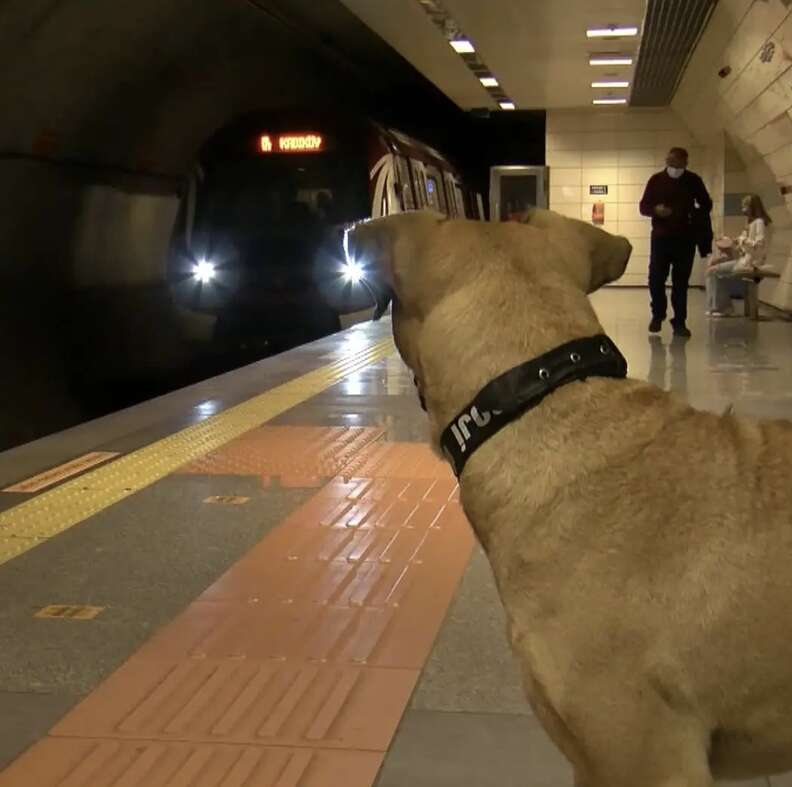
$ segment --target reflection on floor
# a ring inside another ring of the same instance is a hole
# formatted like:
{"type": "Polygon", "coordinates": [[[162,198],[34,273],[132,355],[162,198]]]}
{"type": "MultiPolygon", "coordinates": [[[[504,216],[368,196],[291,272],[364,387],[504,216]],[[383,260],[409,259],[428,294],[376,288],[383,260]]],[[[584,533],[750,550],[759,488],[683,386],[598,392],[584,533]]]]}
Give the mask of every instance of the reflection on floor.
{"type": "Polygon", "coordinates": [[[644,290],[610,288],[594,294],[592,301],[604,327],[629,360],[630,376],[645,379],[662,388],[673,391],[687,398],[694,407],[719,412],[732,404],[736,412],[757,417],[792,418],[792,324],[780,313],[768,314],[768,320],[753,322],[741,317],[715,319],[704,316],[704,296],[700,290],[690,291],[688,324],[693,335],[689,340],[672,337],[670,325],[666,322],[660,335],[648,335],[649,307],[648,292],[644,290]]]}

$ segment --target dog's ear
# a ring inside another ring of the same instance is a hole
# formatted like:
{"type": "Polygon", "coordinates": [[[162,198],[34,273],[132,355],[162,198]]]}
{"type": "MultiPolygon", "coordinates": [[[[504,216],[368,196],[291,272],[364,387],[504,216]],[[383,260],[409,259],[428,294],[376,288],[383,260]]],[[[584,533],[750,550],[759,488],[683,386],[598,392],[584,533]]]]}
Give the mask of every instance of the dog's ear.
{"type": "Polygon", "coordinates": [[[632,245],[625,237],[612,235],[598,228],[581,222],[588,229],[592,230],[594,234],[589,234],[590,262],[591,268],[589,285],[587,291],[590,293],[609,283],[617,280],[623,275],[632,253],[632,245]]]}
{"type": "Polygon", "coordinates": [[[349,231],[347,240],[348,254],[363,271],[363,286],[369,286],[378,300],[375,320],[393,297],[405,298],[405,307],[418,307],[416,295],[421,296],[426,288],[426,276],[432,272],[433,266],[426,266],[424,262],[426,251],[437,239],[437,227],[448,220],[446,216],[432,211],[413,211],[362,222],[349,231]]]}
{"type": "Polygon", "coordinates": [[[431,232],[437,225],[448,219],[444,215],[430,211],[411,211],[361,222],[357,224],[348,232],[347,241],[349,255],[365,268],[376,272],[393,287],[398,272],[394,268],[394,248],[397,243],[401,246],[415,246],[421,243],[427,232],[431,232]]]}
{"type": "Polygon", "coordinates": [[[549,246],[565,270],[580,288],[589,293],[621,277],[630,258],[632,247],[625,237],[615,236],[589,223],[563,216],[554,212],[538,208],[532,208],[525,212],[523,223],[546,232],[549,246]]]}

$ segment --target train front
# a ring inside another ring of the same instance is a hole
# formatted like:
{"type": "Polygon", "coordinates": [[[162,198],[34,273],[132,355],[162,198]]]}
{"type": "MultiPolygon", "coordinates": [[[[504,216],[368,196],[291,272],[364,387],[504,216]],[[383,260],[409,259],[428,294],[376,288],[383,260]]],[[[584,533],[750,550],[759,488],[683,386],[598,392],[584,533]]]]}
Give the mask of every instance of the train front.
{"type": "Polygon", "coordinates": [[[344,228],[370,214],[366,127],[361,125],[341,127],[324,121],[295,126],[285,118],[262,125],[260,121],[245,129],[235,129],[220,137],[203,155],[179,215],[170,258],[168,276],[175,299],[184,309],[216,316],[215,338],[263,344],[277,352],[340,330],[340,317],[370,304],[342,252],[344,228]]]}

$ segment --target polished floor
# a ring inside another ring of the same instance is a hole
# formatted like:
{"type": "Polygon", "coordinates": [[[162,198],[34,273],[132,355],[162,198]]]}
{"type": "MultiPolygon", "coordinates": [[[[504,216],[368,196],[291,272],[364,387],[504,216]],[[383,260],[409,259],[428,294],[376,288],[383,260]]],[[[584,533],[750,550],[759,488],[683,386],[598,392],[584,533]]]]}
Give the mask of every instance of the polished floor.
{"type": "MultiPolygon", "coordinates": [[[[94,451],[107,463],[33,492],[0,492],[0,763],[0,787],[228,785],[430,787],[571,786],[571,771],[550,743],[522,697],[490,569],[463,522],[449,471],[427,451],[425,416],[419,409],[410,376],[392,349],[387,321],[357,325],[341,334],[107,418],[0,455],[0,489],[36,487],[24,482],[94,451]],[[51,604],[72,617],[41,617],[51,604]]],[[[592,298],[604,327],[629,359],[630,374],[677,393],[704,410],[734,409],[757,417],[792,418],[792,323],[769,311],[761,322],[705,319],[701,292],[691,292],[691,340],[647,335],[647,291],[613,288],[592,298]]],[[[792,787],[792,774],[746,784],[792,787]]]]}

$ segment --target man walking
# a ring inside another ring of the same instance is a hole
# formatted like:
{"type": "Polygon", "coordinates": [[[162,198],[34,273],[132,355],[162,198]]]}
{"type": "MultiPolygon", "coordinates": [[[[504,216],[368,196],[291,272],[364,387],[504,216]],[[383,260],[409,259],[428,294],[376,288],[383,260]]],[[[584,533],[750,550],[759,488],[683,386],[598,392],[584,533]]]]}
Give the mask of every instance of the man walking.
{"type": "Polygon", "coordinates": [[[649,276],[652,318],[648,328],[651,333],[659,332],[666,317],[667,303],[665,287],[670,271],[672,279],[672,304],[674,316],[671,322],[675,335],[686,337],[691,335],[686,325],[688,284],[692,269],[701,219],[693,220],[697,210],[709,215],[712,208],[712,201],[700,176],[687,170],[688,154],[684,148],[673,147],[666,156],[666,168],[649,179],[640,203],[640,214],[652,218],[651,249],[649,276]]]}

